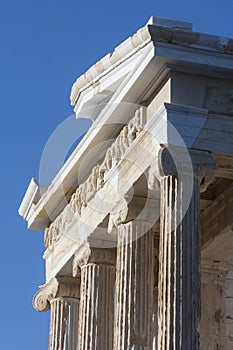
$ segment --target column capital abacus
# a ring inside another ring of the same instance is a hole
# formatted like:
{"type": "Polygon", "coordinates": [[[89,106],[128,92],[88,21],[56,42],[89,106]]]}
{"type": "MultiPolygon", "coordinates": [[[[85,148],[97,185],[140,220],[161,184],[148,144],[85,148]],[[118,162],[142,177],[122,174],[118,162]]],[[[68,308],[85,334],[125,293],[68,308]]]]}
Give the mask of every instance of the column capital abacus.
{"type": "Polygon", "coordinates": [[[44,285],[40,286],[40,290],[36,293],[33,299],[33,307],[38,311],[44,312],[50,309],[50,303],[53,299],[61,297],[65,298],[71,298],[80,299],[80,278],[76,277],[64,276],[60,276],[55,278],[55,277],[50,280],[50,282],[44,285]]]}

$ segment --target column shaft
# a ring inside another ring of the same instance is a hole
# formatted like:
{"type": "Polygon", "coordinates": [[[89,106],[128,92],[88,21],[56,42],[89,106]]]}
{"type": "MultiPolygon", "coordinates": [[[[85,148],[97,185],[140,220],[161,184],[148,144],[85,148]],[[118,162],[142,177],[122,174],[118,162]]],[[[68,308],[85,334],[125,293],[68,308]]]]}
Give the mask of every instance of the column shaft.
{"type": "Polygon", "coordinates": [[[175,176],[163,176],[161,180],[160,250],[159,265],[158,300],[159,305],[158,346],[159,350],[171,349],[175,350],[199,350],[199,344],[200,298],[200,230],[199,215],[200,189],[199,179],[196,175],[191,179],[190,175],[184,175],[179,179],[175,176]],[[189,207],[185,214],[183,204],[191,190],[192,180],[193,178],[193,191],[189,207]]]}
{"type": "Polygon", "coordinates": [[[114,266],[96,263],[88,263],[81,268],[81,287],[80,310],[79,335],[79,350],[111,350],[113,346],[113,325],[114,303],[114,286],[115,270],[114,266]]]}
{"type": "Polygon", "coordinates": [[[152,230],[146,229],[147,224],[142,222],[128,222],[130,223],[120,225],[118,231],[117,269],[116,282],[116,316],[115,323],[114,350],[126,350],[130,349],[137,350],[142,350],[152,348],[152,336],[153,326],[152,322],[153,316],[153,263],[154,259],[153,234],[152,230]]]}
{"type": "Polygon", "coordinates": [[[53,299],[50,303],[51,307],[50,316],[50,327],[49,346],[49,350],[77,350],[77,336],[79,312],[79,300],[72,298],[64,298],[60,297],[53,299]]]}

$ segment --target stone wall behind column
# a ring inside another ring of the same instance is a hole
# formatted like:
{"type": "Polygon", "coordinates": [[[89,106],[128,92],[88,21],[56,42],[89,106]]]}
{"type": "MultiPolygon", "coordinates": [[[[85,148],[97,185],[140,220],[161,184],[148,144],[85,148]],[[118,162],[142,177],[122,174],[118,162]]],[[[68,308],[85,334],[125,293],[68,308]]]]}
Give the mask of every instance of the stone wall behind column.
{"type": "Polygon", "coordinates": [[[227,276],[226,283],[226,350],[232,350],[233,348],[233,265],[230,271],[227,276]]]}

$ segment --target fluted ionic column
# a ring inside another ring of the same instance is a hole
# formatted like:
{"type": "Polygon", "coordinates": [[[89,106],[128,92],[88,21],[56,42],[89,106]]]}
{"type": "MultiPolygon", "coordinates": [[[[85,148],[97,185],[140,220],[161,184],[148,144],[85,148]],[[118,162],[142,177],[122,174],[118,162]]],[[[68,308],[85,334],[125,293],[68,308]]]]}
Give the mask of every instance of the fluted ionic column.
{"type": "Polygon", "coordinates": [[[79,339],[78,350],[112,350],[113,344],[113,329],[114,307],[114,293],[115,271],[115,249],[100,249],[94,248],[89,251],[91,252],[80,258],[76,256],[76,264],[80,265],[81,271],[80,318],[79,319],[79,339]]]}
{"type": "Polygon", "coordinates": [[[191,164],[185,163],[187,158],[184,153],[178,154],[176,161],[164,147],[159,154],[159,162],[161,197],[160,234],[159,272],[158,291],[158,312],[159,316],[158,321],[158,350],[170,349],[175,350],[198,350],[200,346],[199,335],[199,327],[201,307],[200,262],[200,184],[207,186],[212,179],[215,164],[213,158],[206,152],[196,152],[190,151],[191,160],[196,163],[191,164]]]}
{"type": "Polygon", "coordinates": [[[33,300],[34,308],[39,311],[46,311],[50,308],[50,326],[49,343],[48,350],[77,350],[78,338],[79,303],[80,289],[80,278],[66,277],[58,277],[52,279],[49,283],[41,287],[39,292],[37,292],[33,300]]]}
{"type": "Polygon", "coordinates": [[[144,350],[152,348],[153,319],[153,297],[154,257],[154,244],[153,246],[154,233],[149,224],[145,222],[135,220],[118,226],[118,232],[117,263],[116,278],[116,313],[114,333],[114,350],[126,350],[130,349],[137,350],[144,350]]]}
{"type": "Polygon", "coordinates": [[[158,232],[157,232],[154,237],[154,298],[153,302],[154,306],[153,315],[153,350],[157,350],[158,340],[158,279],[159,259],[159,236],[158,232]]]}
{"type": "Polygon", "coordinates": [[[49,350],[55,349],[64,350],[62,349],[71,350],[77,350],[77,338],[79,311],[79,300],[72,298],[64,298],[60,297],[53,299],[50,303],[51,307],[50,316],[50,327],[49,346],[49,350]]]}

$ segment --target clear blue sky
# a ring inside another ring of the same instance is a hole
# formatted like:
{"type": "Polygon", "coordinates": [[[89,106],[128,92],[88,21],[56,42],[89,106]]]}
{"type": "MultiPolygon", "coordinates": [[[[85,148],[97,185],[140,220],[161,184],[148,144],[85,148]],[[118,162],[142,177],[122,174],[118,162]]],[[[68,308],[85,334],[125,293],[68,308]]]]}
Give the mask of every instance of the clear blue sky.
{"type": "Polygon", "coordinates": [[[40,158],[46,142],[53,130],[66,118],[72,114],[69,98],[70,89],[74,80],[98,60],[145,24],[151,15],[190,21],[194,23],[194,30],[233,37],[233,0],[199,0],[193,1],[183,0],[143,1],[102,1],[46,0],[35,1],[29,0],[0,0],[0,71],[1,161],[1,281],[1,306],[0,329],[1,335],[0,348],[6,350],[38,350],[47,349],[49,321],[49,313],[38,313],[31,307],[31,300],[39,285],[44,283],[43,234],[38,231],[28,231],[25,223],[16,213],[31,176],[38,177],[40,158]]]}

